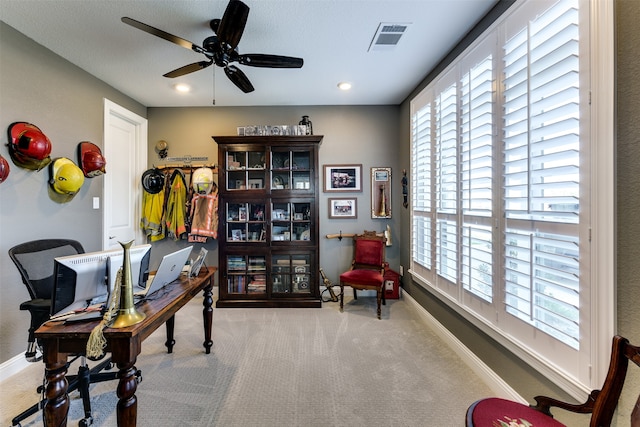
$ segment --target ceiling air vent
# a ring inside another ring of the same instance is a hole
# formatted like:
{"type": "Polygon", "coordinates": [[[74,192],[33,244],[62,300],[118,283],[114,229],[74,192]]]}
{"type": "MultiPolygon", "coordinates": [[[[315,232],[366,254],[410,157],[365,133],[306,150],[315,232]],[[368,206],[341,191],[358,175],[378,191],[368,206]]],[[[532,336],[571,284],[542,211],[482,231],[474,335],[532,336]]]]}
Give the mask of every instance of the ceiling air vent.
{"type": "Polygon", "coordinates": [[[407,30],[410,24],[406,23],[380,23],[369,47],[368,51],[387,50],[393,49],[398,43],[403,35],[407,30]]]}

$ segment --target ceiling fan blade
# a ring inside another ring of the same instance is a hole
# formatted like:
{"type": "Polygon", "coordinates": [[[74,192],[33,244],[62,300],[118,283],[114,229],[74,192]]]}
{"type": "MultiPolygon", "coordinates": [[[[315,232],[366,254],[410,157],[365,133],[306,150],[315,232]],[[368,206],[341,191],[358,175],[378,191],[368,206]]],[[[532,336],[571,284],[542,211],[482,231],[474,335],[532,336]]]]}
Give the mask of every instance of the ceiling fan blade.
{"type": "Polygon", "coordinates": [[[206,68],[211,65],[212,65],[213,61],[202,61],[194,63],[179,68],[169,72],[163,75],[164,77],[173,78],[178,77],[206,68]]]}
{"type": "Polygon", "coordinates": [[[245,74],[239,69],[233,65],[229,65],[224,68],[225,73],[230,80],[240,89],[245,93],[248,93],[254,91],[254,87],[253,86],[245,74]]]}
{"type": "Polygon", "coordinates": [[[237,46],[243,33],[249,13],[249,7],[239,0],[230,0],[230,1],[218,26],[216,33],[220,41],[229,45],[234,50],[237,46]]]}
{"type": "Polygon", "coordinates": [[[151,26],[131,18],[122,16],[121,21],[129,25],[153,35],[164,39],[168,41],[193,51],[207,55],[207,53],[203,48],[187,40],[151,26]]]}
{"type": "Polygon", "coordinates": [[[301,68],[303,65],[303,58],[264,54],[245,54],[243,55],[238,55],[237,60],[240,64],[256,67],[275,68],[301,68]]]}

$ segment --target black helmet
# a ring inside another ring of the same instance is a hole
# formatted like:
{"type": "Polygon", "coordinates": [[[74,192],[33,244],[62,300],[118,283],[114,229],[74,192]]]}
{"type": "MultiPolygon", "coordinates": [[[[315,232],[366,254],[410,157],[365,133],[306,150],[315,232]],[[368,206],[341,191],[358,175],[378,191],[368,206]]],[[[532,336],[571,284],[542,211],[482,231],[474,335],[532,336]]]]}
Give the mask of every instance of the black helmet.
{"type": "Polygon", "coordinates": [[[142,185],[145,191],[151,194],[156,194],[163,190],[165,183],[165,177],[163,173],[157,168],[153,168],[148,170],[143,173],[142,178],[142,185]]]}

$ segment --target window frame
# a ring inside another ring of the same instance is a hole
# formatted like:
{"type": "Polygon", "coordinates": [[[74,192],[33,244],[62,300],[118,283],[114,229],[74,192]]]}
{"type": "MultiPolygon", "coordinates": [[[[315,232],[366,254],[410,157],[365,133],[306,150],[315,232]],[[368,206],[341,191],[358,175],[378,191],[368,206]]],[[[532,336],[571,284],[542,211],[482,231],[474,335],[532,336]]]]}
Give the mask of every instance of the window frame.
{"type": "MultiPolygon", "coordinates": [[[[506,334],[489,319],[496,314],[492,307],[484,307],[472,298],[463,297],[462,283],[448,283],[414,262],[414,256],[417,250],[415,231],[419,218],[425,215],[425,209],[414,209],[414,198],[410,202],[411,228],[411,259],[409,271],[412,279],[448,305],[453,310],[475,325],[577,399],[584,399],[591,390],[600,386],[605,377],[608,366],[611,338],[615,332],[615,287],[615,167],[614,38],[614,6],[610,2],[598,0],[578,0],[580,9],[581,45],[583,49],[587,42],[590,48],[588,64],[580,69],[582,87],[584,75],[590,88],[589,119],[586,124],[590,154],[585,161],[581,161],[581,180],[583,171],[589,172],[589,184],[581,186],[580,200],[588,200],[590,214],[586,218],[588,249],[581,252],[581,276],[589,280],[587,317],[593,320],[580,326],[581,337],[588,335],[585,351],[588,360],[579,361],[589,368],[588,376],[574,377],[520,343],[517,336],[506,334]]],[[[413,123],[417,105],[426,105],[425,100],[434,99],[438,79],[451,73],[481,44],[486,42],[520,7],[526,7],[527,3],[517,1],[445,68],[417,95],[411,100],[410,128],[411,142],[411,177],[417,165],[413,155],[413,123]]],[[[432,268],[436,269],[436,247],[433,242],[430,247],[432,268]]],[[[494,255],[498,275],[503,276],[499,255],[494,255]]],[[[435,191],[431,191],[431,211],[437,208],[435,191]]],[[[431,230],[431,242],[436,241],[436,230],[431,230]]],[[[496,304],[502,299],[502,290],[494,299],[496,304]]],[[[494,246],[502,253],[502,244],[494,242],[494,246]]],[[[499,99],[501,88],[498,84],[495,93],[499,99]]],[[[423,190],[412,185],[412,192],[423,190]]],[[[495,175],[498,183],[501,176],[498,171],[495,175]]],[[[494,164],[503,165],[499,158],[494,164]]],[[[498,46],[494,52],[499,54],[501,50],[498,46]]],[[[503,288],[504,282],[501,278],[499,283],[503,288]]],[[[436,176],[432,170],[431,181],[436,176]]],[[[458,227],[460,234],[465,228],[458,227]]],[[[499,123],[499,116],[493,123],[499,123]]],[[[548,1],[549,6],[556,1],[548,1]]],[[[433,182],[431,188],[437,188],[433,182]]]]}

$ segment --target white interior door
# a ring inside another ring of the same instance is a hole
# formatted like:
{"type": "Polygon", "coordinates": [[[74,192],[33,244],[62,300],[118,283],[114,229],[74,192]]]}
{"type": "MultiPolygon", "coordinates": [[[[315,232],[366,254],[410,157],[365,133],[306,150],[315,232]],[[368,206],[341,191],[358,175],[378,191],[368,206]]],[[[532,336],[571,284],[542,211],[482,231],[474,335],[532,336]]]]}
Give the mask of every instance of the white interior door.
{"type": "Polygon", "coordinates": [[[144,243],[144,238],[139,226],[142,198],[140,179],[147,166],[147,120],[140,116],[106,99],[104,99],[104,148],[103,153],[107,162],[104,178],[103,225],[103,249],[109,249],[117,246],[119,241],[125,242],[134,239],[136,244],[144,243]]]}

